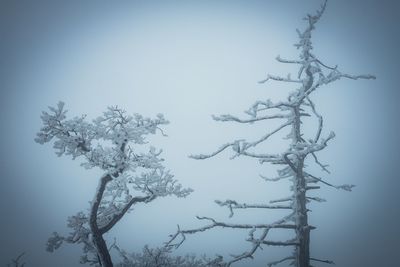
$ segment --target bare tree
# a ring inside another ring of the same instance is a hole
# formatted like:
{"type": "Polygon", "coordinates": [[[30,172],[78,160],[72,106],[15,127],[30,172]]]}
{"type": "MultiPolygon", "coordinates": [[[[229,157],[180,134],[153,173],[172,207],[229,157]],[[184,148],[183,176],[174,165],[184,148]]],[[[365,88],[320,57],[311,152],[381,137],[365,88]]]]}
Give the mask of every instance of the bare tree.
{"type": "Polygon", "coordinates": [[[67,112],[64,108],[64,103],[59,102],[57,107],[49,107],[50,113],[44,111],[41,117],[43,126],[37,135],[35,141],[41,144],[54,140],[54,148],[58,156],[67,155],[82,159],[82,166],[89,168],[97,167],[104,171],[104,175],[100,179],[89,212],[80,212],[68,219],[68,226],[73,230],[68,237],[64,237],[55,232],[48,242],[47,250],[52,251],[58,248],[63,242],[83,244],[84,255],[81,259],[81,263],[89,263],[106,267],[113,266],[109,251],[103,236],[107,232],[114,227],[119,220],[137,204],[151,202],[157,198],[172,195],[179,197],[186,197],[192,190],[183,188],[173,177],[173,175],[162,165],[163,159],[159,157],[162,151],[158,151],[153,147],[147,147],[146,135],[155,134],[158,129],[163,134],[161,126],[168,123],[160,113],[155,119],[145,118],[138,114],[131,116],[118,107],[111,107],[99,117],[88,123],[85,116],[66,119],[67,112]]]}
{"type": "Polygon", "coordinates": [[[244,119],[230,115],[213,116],[214,120],[225,122],[236,122],[246,124],[262,122],[269,120],[282,120],[281,124],[255,141],[236,140],[223,145],[213,153],[191,156],[192,158],[201,160],[210,158],[229,148],[233,149],[233,157],[244,156],[254,158],[262,164],[269,163],[282,166],[277,172],[278,176],[274,178],[260,177],[269,182],[287,180],[291,181],[290,194],[267,204],[257,204],[239,203],[233,200],[215,201],[219,205],[230,209],[230,216],[234,216],[234,210],[241,209],[270,209],[289,210],[288,214],[282,218],[272,223],[262,224],[239,224],[222,222],[208,217],[196,217],[200,220],[209,221],[208,225],[196,229],[184,230],[178,229],[166,246],[179,247],[188,235],[218,227],[250,230],[247,241],[252,245],[249,250],[234,256],[227,262],[226,266],[246,258],[252,258],[256,251],[265,246],[290,246],[294,248],[293,254],[274,262],[270,262],[267,266],[273,266],[288,261],[297,267],[309,267],[311,261],[324,262],[332,265],[332,261],[313,258],[310,254],[310,230],[315,229],[308,222],[308,210],[307,206],[309,201],[323,201],[323,199],[310,195],[310,191],[320,189],[320,184],[347,191],[351,191],[353,185],[334,185],[310,173],[306,168],[305,160],[310,158],[324,171],[328,172],[327,165],[322,164],[318,158],[316,153],[327,147],[329,141],[336,135],[332,132],[324,138],[322,137],[323,125],[323,117],[317,112],[315,104],[311,99],[312,93],[323,86],[343,78],[354,79],[376,79],[371,75],[351,75],[341,72],[337,66],[331,67],[320,60],[317,56],[312,53],[312,33],[325,10],[327,1],[325,1],[315,15],[308,15],[304,18],[307,22],[307,26],[304,31],[297,30],[299,42],[294,45],[301,51],[298,59],[284,59],[279,56],[275,59],[281,63],[299,66],[296,78],[292,78],[290,74],[285,77],[269,75],[259,83],[270,81],[290,83],[297,85],[297,89],[291,92],[285,101],[274,103],[269,100],[256,102],[245,112],[250,116],[244,119]],[[256,147],[286,129],[290,131],[286,138],[291,141],[289,147],[284,151],[278,154],[261,153],[256,151],[256,147]],[[313,117],[319,122],[315,134],[312,138],[306,138],[302,126],[303,117],[313,117]],[[286,229],[293,232],[293,238],[289,240],[275,241],[268,239],[268,234],[275,229],[286,229]]]}

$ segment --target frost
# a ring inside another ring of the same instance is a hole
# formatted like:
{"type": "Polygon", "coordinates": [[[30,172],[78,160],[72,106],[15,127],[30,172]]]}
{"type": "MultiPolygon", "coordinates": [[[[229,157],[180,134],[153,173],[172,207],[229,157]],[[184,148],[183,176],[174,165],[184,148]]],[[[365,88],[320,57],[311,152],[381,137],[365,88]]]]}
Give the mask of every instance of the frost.
{"type": "Polygon", "coordinates": [[[191,193],[192,189],[183,187],[163,165],[162,151],[148,145],[147,136],[159,132],[165,136],[161,126],[169,123],[162,114],[157,114],[156,119],[146,118],[139,114],[128,115],[125,111],[116,106],[111,106],[100,116],[89,122],[85,115],[67,120],[64,102],[60,102],[54,107],[49,107],[49,112],[43,112],[41,118],[44,125],[37,134],[35,141],[40,144],[52,142],[58,156],[65,155],[82,159],[82,166],[87,169],[98,168],[105,173],[99,180],[99,185],[90,208],[87,212],[80,212],[68,218],[68,227],[73,230],[66,238],[55,232],[47,241],[47,250],[52,252],[60,247],[63,242],[79,244],[83,245],[83,253],[80,262],[95,265],[109,266],[112,265],[110,256],[102,236],[115,226],[117,222],[137,204],[150,202],[157,198],[172,195],[179,197],[185,197],[191,193]]]}
{"type": "Polygon", "coordinates": [[[215,121],[253,124],[273,120],[279,123],[273,128],[263,125],[267,130],[264,135],[252,141],[244,140],[237,140],[226,143],[212,153],[206,154],[192,155],[191,158],[202,160],[210,158],[227,151],[233,150],[232,159],[242,156],[254,158],[261,163],[267,163],[281,166],[276,177],[267,177],[260,175],[266,182],[276,182],[286,179],[291,183],[288,196],[269,201],[269,204],[257,204],[240,203],[234,200],[216,201],[218,205],[229,209],[229,217],[234,216],[234,211],[238,209],[246,210],[253,209],[281,209],[291,211],[282,218],[270,224],[237,223],[222,222],[210,217],[198,217],[199,220],[204,220],[209,223],[205,226],[192,229],[182,230],[178,225],[178,229],[167,244],[178,248],[186,240],[186,235],[198,233],[214,228],[248,229],[249,233],[246,241],[250,243],[249,249],[240,254],[232,255],[225,267],[244,259],[252,258],[265,246],[293,246],[294,254],[280,260],[268,263],[267,266],[274,266],[289,260],[291,265],[298,267],[311,266],[311,261],[315,261],[333,264],[332,261],[301,256],[310,255],[309,241],[310,237],[310,230],[316,228],[308,224],[308,205],[310,201],[322,202],[327,201],[323,198],[309,196],[309,190],[315,190],[320,189],[320,184],[347,191],[351,191],[354,185],[334,185],[307,172],[306,158],[311,158],[316,165],[329,174],[328,165],[321,163],[317,155],[321,151],[326,148],[335,135],[332,131],[325,138],[323,130],[324,124],[322,116],[317,112],[316,107],[311,98],[314,92],[322,87],[342,78],[351,79],[376,79],[371,75],[352,75],[341,72],[337,66],[331,67],[321,61],[313,52],[312,35],[316,25],[326,8],[327,1],[324,1],[320,9],[313,15],[308,14],[305,18],[306,26],[303,31],[297,30],[299,41],[295,45],[301,54],[295,59],[285,59],[280,56],[275,57],[278,62],[286,64],[294,64],[299,67],[295,75],[288,74],[283,76],[268,74],[259,83],[271,82],[276,83],[290,83],[296,85],[284,101],[274,102],[270,100],[258,100],[245,111],[246,115],[242,118],[228,114],[213,117],[215,121]],[[284,131],[288,132],[284,138],[290,141],[288,147],[278,154],[265,153],[259,145],[269,142],[271,137],[284,131]],[[292,239],[283,241],[273,241],[268,239],[270,232],[277,228],[295,230],[292,239]],[[302,128],[304,117],[309,117],[317,121],[317,126],[312,137],[306,136],[302,128]]]}

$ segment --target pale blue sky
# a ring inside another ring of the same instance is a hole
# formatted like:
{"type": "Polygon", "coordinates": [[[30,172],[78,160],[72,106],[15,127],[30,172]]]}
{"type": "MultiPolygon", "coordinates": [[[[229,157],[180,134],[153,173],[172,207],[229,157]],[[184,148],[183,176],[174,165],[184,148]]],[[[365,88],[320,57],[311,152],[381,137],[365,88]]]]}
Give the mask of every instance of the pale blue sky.
{"type": "MultiPolygon", "coordinates": [[[[268,123],[252,126],[241,126],[211,121],[211,114],[229,113],[239,115],[257,99],[283,99],[290,88],[276,83],[261,85],[257,83],[268,73],[285,75],[291,69],[274,61],[275,56],[294,57],[299,53],[292,44],[297,41],[295,29],[304,27],[301,17],[317,8],[321,1],[142,1],[97,2],[55,1],[0,1],[0,80],[1,166],[0,207],[2,214],[0,222],[1,235],[0,266],[21,251],[26,251],[28,266],[74,266],[78,262],[80,247],[66,246],[52,255],[45,251],[45,242],[52,231],[67,232],[66,217],[89,207],[100,172],[95,170],[87,171],[68,158],[57,158],[50,145],[40,146],[33,141],[40,124],[40,111],[60,100],[64,101],[71,116],[85,114],[90,118],[95,117],[109,105],[119,105],[129,112],[152,116],[161,112],[172,123],[166,127],[167,137],[156,137],[151,140],[163,150],[167,166],[183,184],[196,190],[187,200],[171,198],[160,199],[150,205],[138,207],[108,234],[109,241],[115,236],[123,249],[139,251],[145,244],[159,245],[174,231],[177,223],[183,227],[200,226],[194,215],[216,216],[228,221],[228,211],[215,205],[212,200],[231,198],[248,202],[259,202],[286,195],[287,184],[267,184],[257,177],[259,173],[272,174],[274,168],[241,158],[230,161],[228,152],[207,161],[195,161],[188,158],[189,154],[210,152],[224,142],[244,137],[254,140],[270,127],[268,123]]],[[[348,183],[358,185],[352,193],[323,189],[320,194],[329,201],[312,207],[310,222],[319,228],[312,233],[312,251],[315,256],[332,259],[340,266],[394,266],[399,249],[400,231],[397,225],[400,215],[398,189],[400,185],[397,167],[399,160],[398,98],[399,26],[397,1],[329,1],[328,7],[314,34],[315,53],[331,65],[338,64],[342,70],[351,73],[373,73],[379,78],[374,81],[340,81],[318,91],[314,96],[319,111],[325,117],[326,133],[333,129],[338,136],[321,155],[321,159],[330,164],[332,173],[327,179],[336,183],[348,183]]],[[[191,252],[213,254],[237,253],[249,246],[245,241],[247,232],[213,231],[190,237],[178,253],[191,252]]],[[[263,266],[266,259],[276,259],[285,253],[284,249],[265,249],[253,262],[243,262],[240,266],[263,266]]],[[[270,220],[273,213],[240,212],[233,220],[244,222],[270,220]]],[[[285,146],[277,137],[266,149],[276,150],[285,146]]]]}

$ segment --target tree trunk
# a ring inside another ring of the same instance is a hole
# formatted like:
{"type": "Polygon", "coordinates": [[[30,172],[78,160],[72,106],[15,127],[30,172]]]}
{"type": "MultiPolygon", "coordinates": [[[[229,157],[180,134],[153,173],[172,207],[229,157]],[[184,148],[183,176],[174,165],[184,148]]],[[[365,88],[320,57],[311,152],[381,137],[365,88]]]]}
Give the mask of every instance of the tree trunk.
{"type": "MultiPolygon", "coordinates": [[[[307,205],[306,192],[306,181],[303,173],[304,163],[304,158],[295,158],[295,168],[296,166],[294,181],[295,204],[296,228],[296,237],[299,243],[295,251],[295,257],[296,267],[309,267],[310,259],[310,253],[309,249],[310,239],[310,229],[308,225],[307,205]]],[[[300,126],[301,124],[299,107],[294,109],[295,119],[292,125],[293,137],[293,143],[296,144],[302,142],[300,126]]]]}
{"type": "Polygon", "coordinates": [[[112,177],[108,174],[101,178],[100,182],[95,195],[92,205],[90,213],[90,217],[89,222],[92,235],[92,240],[95,247],[97,251],[98,257],[100,262],[98,263],[103,267],[114,267],[105,241],[98,227],[97,221],[97,217],[98,209],[100,205],[107,183],[112,180],[112,177]]]}
{"type": "Polygon", "coordinates": [[[309,262],[310,254],[309,250],[310,238],[310,229],[308,225],[308,219],[306,203],[306,185],[304,177],[302,171],[304,164],[303,160],[301,159],[297,162],[298,170],[296,176],[296,234],[299,244],[296,250],[296,257],[297,267],[309,267],[309,262]]]}
{"type": "Polygon", "coordinates": [[[94,233],[92,229],[92,239],[93,243],[96,248],[98,257],[100,262],[100,265],[103,267],[113,267],[113,264],[105,241],[100,233],[94,233]]]}

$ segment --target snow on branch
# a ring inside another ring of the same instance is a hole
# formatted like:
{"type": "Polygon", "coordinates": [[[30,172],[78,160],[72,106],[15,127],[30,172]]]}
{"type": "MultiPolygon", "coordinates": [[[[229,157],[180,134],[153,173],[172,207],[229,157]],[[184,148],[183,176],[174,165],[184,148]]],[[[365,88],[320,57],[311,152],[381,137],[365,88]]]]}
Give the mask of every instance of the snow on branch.
{"type": "Polygon", "coordinates": [[[353,79],[351,80],[366,79],[375,79],[377,78],[373,75],[368,74],[356,75],[347,74],[343,73],[336,69],[334,69],[326,76],[321,75],[318,82],[318,85],[327,84],[331,83],[342,78],[353,79]]]}
{"type": "Polygon", "coordinates": [[[265,240],[268,234],[271,229],[295,229],[295,225],[291,224],[287,224],[287,221],[292,220],[294,212],[271,224],[256,224],[252,225],[248,224],[231,224],[227,223],[219,222],[212,218],[206,217],[202,217],[196,216],[200,220],[207,220],[211,222],[211,224],[199,228],[187,230],[181,230],[178,224],[178,229],[176,233],[170,236],[170,240],[164,244],[167,247],[173,247],[177,248],[182,245],[186,238],[186,234],[192,234],[205,231],[216,227],[229,228],[246,229],[250,229],[248,241],[252,244],[251,249],[239,255],[232,255],[233,258],[224,265],[222,266],[228,267],[235,262],[239,261],[246,258],[253,258],[254,253],[261,248],[261,245],[279,245],[277,246],[286,245],[296,245],[295,241],[291,240],[287,241],[269,241],[265,240]],[[262,229],[262,234],[258,239],[254,238],[254,234],[257,229],[262,229]],[[180,241],[173,243],[178,237],[180,237],[180,241]]]}
{"type": "Polygon", "coordinates": [[[68,218],[68,226],[72,231],[69,236],[64,237],[55,232],[49,239],[47,245],[47,250],[51,252],[59,248],[63,242],[82,244],[84,252],[80,262],[96,265],[108,266],[112,265],[109,253],[102,235],[111,230],[137,203],[147,203],[157,198],[172,195],[179,197],[185,197],[193,191],[189,188],[184,188],[163,165],[164,159],[160,157],[162,151],[148,145],[146,137],[159,131],[165,136],[161,126],[169,123],[162,114],[158,114],[154,119],[144,117],[139,114],[130,115],[124,110],[116,106],[111,106],[100,116],[90,122],[83,116],[67,119],[64,103],[60,101],[56,107],[49,107],[49,112],[43,112],[41,117],[43,125],[34,141],[42,144],[54,141],[54,145],[57,155],[71,155],[73,159],[79,157],[83,159],[82,166],[86,168],[99,167],[104,173],[101,177],[90,208],[88,212],[81,212],[74,216],[68,218]]]}
{"type": "Polygon", "coordinates": [[[88,122],[85,115],[67,120],[66,115],[67,111],[64,108],[64,102],[59,102],[56,107],[49,107],[50,112],[43,112],[41,118],[44,125],[37,134],[35,141],[42,144],[52,141],[54,138],[54,148],[58,156],[67,155],[71,155],[73,159],[83,156],[84,160],[82,164],[85,168],[90,168],[97,167],[110,173],[120,173],[125,169],[137,165],[138,158],[129,144],[145,144],[145,136],[151,134],[155,134],[157,129],[162,125],[168,124],[161,113],[154,119],[146,118],[138,114],[131,115],[127,115],[125,111],[117,107],[108,107],[107,111],[91,122],[88,122]],[[104,141],[111,141],[112,146],[104,147],[104,141]]]}
{"type": "Polygon", "coordinates": [[[306,172],[304,172],[305,176],[309,178],[311,180],[308,182],[320,182],[328,186],[341,190],[348,191],[350,192],[356,186],[354,185],[348,184],[338,185],[334,185],[330,183],[325,181],[322,179],[310,174],[306,172]]]}
{"type": "Polygon", "coordinates": [[[231,147],[235,147],[239,146],[239,143],[244,140],[236,140],[236,141],[222,145],[219,149],[214,152],[210,154],[203,154],[195,155],[191,155],[188,157],[195,159],[205,159],[210,158],[220,153],[226,149],[226,148],[231,147]]]}
{"type": "Polygon", "coordinates": [[[210,224],[202,227],[186,230],[181,230],[179,226],[177,231],[174,235],[170,235],[170,241],[166,242],[166,246],[172,246],[178,248],[183,243],[186,238],[186,234],[194,234],[199,232],[203,232],[210,229],[217,227],[229,228],[236,229],[295,229],[297,225],[291,224],[278,223],[268,224],[237,224],[221,222],[215,220],[215,219],[209,217],[205,217],[195,216],[199,220],[205,220],[210,221],[210,224]],[[173,243],[178,237],[179,235],[182,239],[177,243],[173,243]]]}
{"type": "Polygon", "coordinates": [[[303,82],[302,80],[294,80],[292,79],[290,74],[287,75],[287,77],[282,77],[268,74],[267,76],[268,77],[263,80],[259,81],[259,83],[264,83],[270,80],[272,80],[284,82],[300,83],[304,83],[303,82]]]}
{"type": "Polygon", "coordinates": [[[289,116],[284,114],[278,114],[266,116],[259,117],[255,117],[250,119],[241,119],[231,115],[227,114],[226,115],[214,116],[213,114],[212,118],[217,121],[232,121],[242,123],[253,123],[258,121],[274,119],[280,119],[289,118],[289,116]]]}
{"type": "Polygon", "coordinates": [[[236,209],[259,208],[262,209],[292,209],[292,206],[288,205],[275,205],[255,204],[245,204],[247,203],[240,204],[233,200],[228,200],[224,201],[216,200],[215,202],[220,206],[226,206],[229,208],[230,212],[230,213],[229,217],[233,217],[234,213],[233,210],[236,209]]]}
{"type": "Polygon", "coordinates": [[[259,158],[262,162],[277,161],[281,161],[280,155],[264,154],[255,154],[247,151],[248,148],[257,146],[258,144],[263,142],[276,133],[288,126],[293,122],[290,120],[289,121],[281,125],[272,131],[263,136],[259,140],[255,141],[249,143],[244,141],[243,139],[224,144],[219,149],[212,153],[208,154],[191,155],[188,157],[200,160],[210,158],[220,153],[229,147],[236,153],[231,159],[240,155],[242,155],[259,158]]]}
{"type": "Polygon", "coordinates": [[[312,110],[313,114],[317,117],[318,121],[318,127],[315,138],[314,138],[313,142],[316,143],[317,143],[320,137],[323,127],[323,118],[316,110],[315,105],[308,96],[306,98],[312,110]]]}
{"type": "MultiPolygon", "coordinates": [[[[286,178],[292,183],[290,187],[291,196],[270,201],[271,205],[238,203],[234,200],[216,201],[218,205],[229,208],[231,218],[235,209],[263,208],[268,209],[289,209],[293,212],[275,224],[232,224],[218,221],[212,218],[202,217],[197,219],[210,221],[208,225],[198,228],[187,230],[179,229],[167,244],[169,245],[174,241],[180,240],[175,247],[179,247],[186,238],[186,235],[205,231],[217,227],[249,229],[249,237],[247,241],[251,243],[249,250],[237,255],[233,255],[233,259],[227,263],[227,266],[242,259],[253,258],[254,253],[263,245],[280,246],[294,246],[294,255],[269,263],[269,267],[291,260],[296,267],[305,267],[310,266],[310,260],[317,260],[303,255],[309,255],[310,230],[315,228],[308,224],[308,210],[307,206],[310,201],[323,202],[323,198],[308,195],[309,190],[321,189],[319,185],[311,185],[321,183],[340,190],[351,191],[354,185],[333,185],[306,172],[306,157],[313,157],[315,163],[329,174],[328,165],[320,163],[316,153],[326,148],[328,144],[335,136],[334,132],[330,132],[328,136],[323,139],[324,123],[323,117],[318,113],[314,103],[311,99],[311,94],[323,86],[343,78],[355,80],[362,79],[375,79],[375,76],[368,74],[354,75],[341,72],[337,65],[331,66],[325,63],[313,54],[312,33],[326,9],[327,0],[325,0],[315,14],[309,14],[304,18],[307,24],[303,31],[297,30],[299,39],[295,46],[300,52],[298,59],[284,59],[277,55],[276,60],[281,63],[298,65],[297,78],[292,78],[290,73],[286,77],[267,74],[269,75],[259,83],[264,83],[271,80],[276,81],[294,83],[298,87],[289,94],[285,101],[274,103],[270,100],[262,101],[257,101],[245,112],[251,117],[244,119],[228,114],[213,117],[215,121],[244,123],[265,122],[275,119],[286,119],[288,120],[254,141],[238,140],[223,145],[217,150],[210,154],[202,154],[190,157],[197,159],[206,159],[214,156],[231,147],[234,153],[232,157],[245,156],[255,158],[261,163],[266,163],[284,165],[284,169],[278,170],[278,176],[271,178],[260,176],[267,181],[279,181],[286,178]],[[281,153],[275,154],[254,151],[258,145],[278,134],[286,127],[290,127],[290,133],[284,138],[290,141],[289,147],[281,153]],[[274,241],[266,239],[269,231],[275,225],[280,226],[289,225],[288,229],[295,225],[295,238],[284,241],[274,241]],[[303,119],[306,115],[317,120],[317,129],[311,138],[306,137],[303,130],[303,119]],[[254,236],[257,231],[262,232],[258,238],[254,236]],[[289,220],[292,224],[287,224],[289,220]]],[[[319,260],[321,262],[330,263],[330,261],[319,260]]]]}
{"type": "Polygon", "coordinates": [[[292,124],[292,120],[290,120],[285,123],[281,125],[274,130],[266,134],[258,140],[251,143],[249,143],[249,145],[254,147],[263,142],[276,133],[288,126],[292,124]]]}
{"type": "Polygon", "coordinates": [[[285,111],[290,109],[291,108],[291,104],[286,102],[279,102],[274,104],[271,100],[268,99],[267,101],[257,101],[247,110],[244,112],[246,113],[254,118],[255,118],[260,111],[265,111],[274,109],[278,109],[282,111],[285,111]]]}
{"type": "Polygon", "coordinates": [[[282,63],[297,64],[304,64],[304,61],[298,60],[290,60],[281,58],[279,54],[276,58],[277,61],[282,63]]]}

